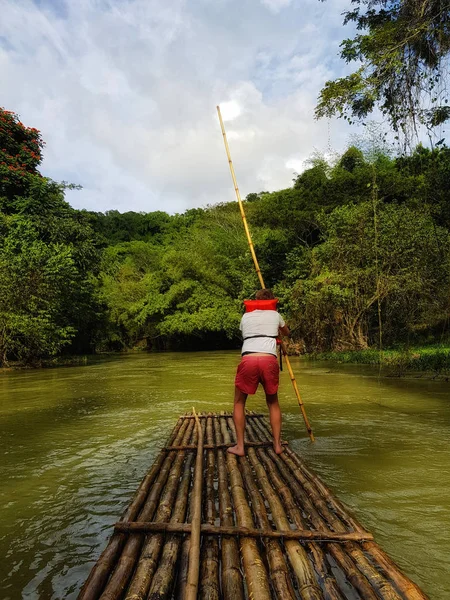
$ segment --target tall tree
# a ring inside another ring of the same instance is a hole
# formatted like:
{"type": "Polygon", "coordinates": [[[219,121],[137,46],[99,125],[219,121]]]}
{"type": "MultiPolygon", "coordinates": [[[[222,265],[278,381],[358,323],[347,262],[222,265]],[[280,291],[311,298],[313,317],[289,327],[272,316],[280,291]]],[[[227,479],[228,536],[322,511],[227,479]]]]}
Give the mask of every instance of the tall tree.
{"type": "Polygon", "coordinates": [[[38,130],[24,126],[14,113],[0,109],[0,365],[10,360],[33,361],[56,354],[73,342],[75,351],[85,351],[91,347],[99,308],[95,299],[93,282],[98,262],[98,252],[87,215],[73,209],[64,199],[65,184],[59,184],[42,176],[37,169],[42,159],[43,142],[38,130]]]}
{"type": "Polygon", "coordinates": [[[337,115],[350,121],[364,118],[377,107],[387,117],[395,131],[402,134],[405,142],[409,144],[420,123],[430,130],[450,118],[450,107],[448,103],[448,90],[445,75],[448,70],[448,58],[450,47],[450,0],[351,0],[352,8],[344,13],[344,24],[354,22],[358,32],[354,38],[344,40],[341,45],[341,57],[347,63],[355,62],[360,66],[348,76],[327,82],[321,91],[316,109],[316,117],[337,115]]]}

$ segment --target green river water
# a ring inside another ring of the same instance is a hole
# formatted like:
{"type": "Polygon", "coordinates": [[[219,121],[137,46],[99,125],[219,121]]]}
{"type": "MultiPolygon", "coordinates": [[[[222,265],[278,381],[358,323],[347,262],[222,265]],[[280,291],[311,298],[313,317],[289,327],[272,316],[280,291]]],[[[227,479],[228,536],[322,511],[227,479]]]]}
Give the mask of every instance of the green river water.
{"type": "MultiPolygon", "coordinates": [[[[234,374],[238,358],[237,352],[141,354],[98,360],[85,366],[0,373],[0,600],[74,598],[111,533],[111,525],[117,520],[174,425],[177,417],[194,406],[199,411],[231,410],[234,374]]],[[[284,415],[283,435],[356,515],[400,566],[435,600],[450,600],[450,384],[441,382],[379,378],[374,370],[292,361],[317,441],[309,444],[286,371],[282,375],[280,398],[284,415]]],[[[249,409],[265,411],[264,397],[260,392],[247,403],[249,409]]]]}

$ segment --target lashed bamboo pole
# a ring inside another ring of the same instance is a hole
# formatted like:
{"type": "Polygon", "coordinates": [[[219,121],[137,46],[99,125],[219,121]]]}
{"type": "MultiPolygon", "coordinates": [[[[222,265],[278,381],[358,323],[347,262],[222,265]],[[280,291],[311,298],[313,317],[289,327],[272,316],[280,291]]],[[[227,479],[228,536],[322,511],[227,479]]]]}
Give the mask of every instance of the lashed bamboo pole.
{"type": "MultiPolygon", "coordinates": [[[[108,544],[90,573],[78,596],[78,600],[95,600],[99,597],[112,570],[116,562],[122,548],[126,540],[126,536],[114,533],[109,540],[108,544]]],[[[154,481],[159,474],[162,466],[167,456],[163,450],[158,455],[154,463],[149,471],[144,478],[137,492],[132,501],[121,517],[121,521],[133,521],[142,509],[149,492],[154,481]]],[[[167,442],[167,445],[172,445],[178,437],[183,421],[179,419],[167,442]]]]}
{"type": "MultiPolygon", "coordinates": [[[[407,600],[427,600],[428,598],[416,584],[402,573],[393,560],[374,542],[368,542],[363,544],[363,548],[367,553],[379,566],[384,573],[393,581],[397,588],[407,600]]],[[[310,470],[306,465],[291,449],[287,449],[287,455],[291,457],[298,465],[311,482],[314,484],[318,491],[326,500],[342,521],[350,526],[357,532],[364,534],[366,531],[354,516],[350,514],[348,510],[315,473],[310,470]]]]}
{"type": "MultiPolygon", "coordinates": [[[[283,472],[286,480],[290,481],[290,486],[302,500],[302,506],[307,508],[309,516],[315,527],[325,527],[329,526],[339,532],[345,532],[346,528],[340,520],[333,514],[320,494],[315,494],[311,485],[299,472],[288,455],[278,457],[273,451],[269,450],[269,456],[279,465],[279,469],[283,472]],[[298,486],[292,477],[292,473],[299,480],[302,485],[298,486]],[[314,505],[308,501],[307,494],[314,498],[314,505]],[[291,470],[282,465],[283,460],[291,470]],[[318,511],[324,516],[322,518],[318,511]]],[[[380,597],[389,600],[400,600],[400,597],[389,581],[384,578],[366,557],[359,546],[353,543],[346,544],[347,553],[353,560],[356,566],[380,597]]],[[[351,569],[346,575],[355,582],[355,587],[368,598],[371,592],[374,599],[378,596],[368,587],[365,580],[361,580],[360,574],[351,569]]],[[[347,557],[343,556],[343,548],[335,544],[329,544],[328,548],[344,570],[351,567],[347,557]]],[[[273,484],[282,487],[281,479],[273,474],[272,478],[273,484]]],[[[286,487],[279,490],[281,494],[291,495],[290,490],[286,487]]],[[[269,467],[267,461],[265,466],[269,467]]]]}
{"type": "MultiPolygon", "coordinates": [[[[321,589],[318,585],[311,565],[304,549],[297,541],[286,539],[284,544],[290,562],[299,584],[299,591],[303,600],[319,600],[323,597],[321,589]]],[[[248,457],[257,477],[260,486],[263,491],[271,509],[272,517],[277,529],[286,530],[290,528],[289,521],[282,505],[275,491],[272,487],[269,482],[264,468],[258,459],[256,454],[256,450],[252,448],[248,448],[248,457]]],[[[233,423],[230,418],[229,426],[232,427],[233,423]]]]}
{"type": "MultiPolygon", "coordinates": [[[[370,583],[373,589],[377,591],[379,597],[391,600],[400,600],[400,597],[389,581],[387,581],[365,556],[360,547],[355,544],[346,545],[347,553],[353,560],[359,570],[367,579],[370,583]]],[[[300,475],[300,471],[288,455],[284,459],[287,465],[296,478],[302,482],[302,486],[310,497],[314,500],[314,505],[318,512],[320,512],[323,518],[316,518],[316,524],[327,524],[333,527],[337,532],[345,531],[345,527],[338,517],[337,518],[329,508],[325,500],[318,495],[314,493],[313,487],[309,483],[304,477],[300,475]]],[[[342,557],[342,548],[330,543],[329,547],[334,557],[339,561],[342,557]]]]}
{"type": "MultiPolygon", "coordinates": [[[[268,578],[256,541],[250,538],[243,538],[241,541],[241,550],[248,592],[249,597],[256,600],[270,600],[271,597],[268,578]]],[[[251,510],[248,504],[241,475],[237,465],[238,458],[234,455],[227,453],[226,462],[230,484],[238,525],[253,528],[254,525],[251,510]]],[[[230,436],[227,427],[226,419],[220,421],[222,435],[225,443],[230,443],[230,436]]]]}
{"type": "MultiPolygon", "coordinates": [[[[179,567],[178,571],[176,595],[177,600],[184,600],[187,581],[189,562],[190,536],[189,534],[183,541],[179,567]]],[[[189,521],[191,520],[189,515],[189,521]]]]}
{"type": "MultiPolygon", "coordinates": [[[[303,493],[299,486],[292,488],[292,480],[284,466],[279,456],[271,449],[267,453],[256,451],[271,483],[278,492],[288,515],[291,520],[298,528],[305,528],[309,524],[304,514],[311,518],[311,508],[314,512],[314,508],[308,505],[305,501],[303,493]],[[298,499],[301,495],[301,501],[302,511],[300,511],[294,499],[293,492],[298,499]],[[280,477],[280,473],[284,476],[284,480],[280,477]]],[[[310,543],[308,546],[316,572],[321,574],[321,581],[327,598],[335,600],[342,600],[343,596],[338,584],[334,576],[331,572],[323,548],[316,543],[310,543]]],[[[253,426],[249,426],[249,434],[252,439],[258,438],[261,439],[266,438],[265,431],[259,431],[256,424],[253,426]]]]}
{"type": "MultiPolygon", "coordinates": [[[[210,418],[215,419],[228,419],[231,415],[232,417],[232,413],[228,413],[224,411],[223,411],[219,414],[212,414],[210,418]]],[[[247,418],[255,418],[264,419],[266,415],[259,413],[249,413],[247,418]]],[[[205,419],[209,418],[208,417],[207,415],[201,415],[201,414],[197,416],[200,420],[205,419]]],[[[192,419],[196,418],[192,415],[187,415],[182,417],[184,418],[182,419],[192,419]]]]}
{"type": "MultiPolygon", "coordinates": [[[[202,552],[200,596],[200,600],[219,600],[220,595],[219,572],[219,542],[217,536],[209,536],[204,539],[202,552]]],[[[206,437],[208,445],[211,449],[207,450],[206,484],[205,487],[205,520],[209,525],[214,526],[216,517],[216,501],[214,484],[215,470],[216,465],[214,447],[214,436],[212,419],[208,418],[206,422],[206,437]]]]}
{"type": "MultiPolygon", "coordinates": [[[[189,559],[191,536],[187,535],[184,540],[182,545],[182,549],[179,568],[178,571],[177,583],[175,596],[177,600],[185,600],[189,566],[189,559]]],[[[189,509],[187,522],[191,525],[192,515],[192,494],[189,494],[189,509]]],[[[203,423],[205,423],[206,416],[201,414],[196,416],[192,415],[188,415],[185,419],[192,419],[199,420],[203,423]]]]}
{"type": "MultiPolygon", "coordinates": [[[[290,530],[273,530],[269,528],[255,528],[228,526],[219,526],[208,524],[201,524],[201,533],[207,536],[228,536],[282,539],[282,538],[305,541],[309,541],[328,542],[332,541],[345,543],[351,541],[361,542],[366,541],[371,541],[373,538],[372,534],[366,533],[361,534],[357,532],[337,533],[327,529],[319,530],[302,529],[290,530]]],[[[190,534],[192,529],[191,524],[187,523],[171,522],[167,523],[149,522],[119,522],[115,525],[116,531],[127,533],[136,533],[138,532],[147,533],[190,534]]],[[[244,482],[247,488],[247,483],[244,478],[244,482]]]]}
{"type": "MultiPolygon", "coordinates": [[[[268,561],[270,579],[278,600],[295,600],[296,596],[292,584],[288,566],[280,543],[271,537],[264,539],[268,561]]],[[[248,495],[252,500],[252,507],[255,520],[259,528],[271,533],[271,524],[268,517],[264,501],[254,479],[250,466],[246,458],[239,459],[239,466],[248,495]]]]}
{"type": "MultiPolygon", "coordinates": [[[[347,543],[345,551],[339,544],[328,544],[329,550],[347,578],[363,597],[368,600],[376,600],[377,596],[374,590],[378,592],[381,598],[392,600],[400,600],[392,586],[373,567],[360,551],[359,547],[347,543]]],[[[269,450],[269,454],[284,476],[284,480],[287,481],[301,503],[302,508],[307,514],[314,527],[330,527],[342,532],[346,530],[342,524],[328,508],[319,493],[314,498],[312,503],[309,498],[309,484],[303,480],[298,486],[290,471],[283,465],[283,461],[290,465],[290,458],[284,453],[280,456],[269,450]],[[318,511],[322,509],[326,514],[325,520],[318,511]]],[[[283,484],[281,479],[271,471],[271,478],[274,485],[280,486],[280,494],[285,497],[285,502],[292,502],[292,494],[283,484]]],[[[303,525],[303,520],[298,509],[293,509],[292,513],[296,520],[297,524],[303,525]]],[[[265,423],[261,421],[255,425],[255,429],[260,429],[264,438],[264,432],[269,433],[265,423]]]]}
{"type": "Polygon", "coordinates": [[[367,553],[377,564],[386,575],[393,581],[405,600],[429,600],[429,598],[415,583],[402,573],[394,561],[374,542],[363,543],[363,548],[367,553]]]}
{"type": "MultiPolygon", "coordinates": [[[[141,545],[136,541],[135,546],[128,543],[126,549],[130,545],[128,552],[123,552],[119,562],[121,578],[118,582],[115,571],[101,600],[110,600],[120,598],[132,574],[132,578],[128,587],[126,595],[127,600],[141,600],[146,597],[154,573],[156,569],[157,558],[162,542],[162,534],[153,536],[146,540],[140,553],[141,545]]],[[[182,464],[185,458],[184,453],[174,453],[175,457],[167,466],[167,473],[164,477],[164,488],[155,503],[156,520],[161,522],[168,521],[170,517],[180,477],[182,464]]],[[[181,443],[187,443],[191,437],[194,423],[186,420],[187,426],[181,443]]],[[[134,536],[131,536],[130,542],[134,542],[134,536]]]]}
{"type": "MultiPolygon", "coordinates": [[[[186,600],[196,600],[197,597],[199,578],[200,546],[201,534],[200,530],[202,513],[202,492],[203,470],[203,431],[198,418],[195,419],[198,436],[198,448],[196,457],[194,479],[194,486],[192,496],[192,525],[189,556],[189,563],[188,576],[185,595],[186,600]]],[[[194,416],[197,417],[194,407],[193,409],[194,416]]]]}
{"type": "MultiPolygon", "coordinates": [[[[298,501],[302,491],[300,487],[292,487],[293,482],[288,470],[284,465],[280,457],[272,449],[268,449],[268,454],[258,451],[257,453],[266,469],[271,482],[279,492],[289,518],[300,528],[306,528],[309,524],[308,519],[304,518],[303,514],[307,515],[310,521],[311,513],[315,509],[305,503],[305,499],[303,494],[301,504],[302,510],[300,511],[294,499],[294,494],[298,501]]],[[[307,547],[311,553],[316,572],[321,573],[321,581],[328,598],[337,600],[342,598],[341,590],[334,576],[330,571],[323,548],[316,543],[310,543],[307,547]]],[[[249,426],[249,434],[251,439],[265,440],[267,436],[267,429],[265,432],[260,426],[260,424],[252,422],[249,426]]]]}
{"type": "MultiPolygon", "coordinates": [[[[151,600],[167,600],[170,596],[173,585],[174,576],[180,548],[182,543],[182,536],[180,533],[169,536],[165,543],[159,564],[152,581],[148,597],[151,600]]],[[[191,469],[195,454],[191,453],[187,457],[184,466],[182,478],[178,490],[175,505],[170,521],[166,526],[179,527],[184,521],[186,515],[191,477],[191,469]]],[[[197,431],[194,429],[194,444],[197,439],[197,431]]]]}
{"type": "MultiPolygon", "coordinates": [[[[173,445],[164,447],[163,450],[167,452],[173,451],[190,450],[197,450],[197,446],[192,444],[188,445],[173,445]]],[[[267,447],[273,446],[273,441],[263,441],[265,442],[257,441],[259,442],[251,441],[247,441],[246,444],[250,446],[254,446],[267,447]]],[[[204,450],[208,450],[220,448],[227,448],[232,446],[232,444],[204,444],[204,450]]],[[[288,445],[288,442],[282,440],[281,445],[286,446],[288,445]]]]}
{"type": "MultiPolygon", "coordinates": [[[[243,583],[240,568],[240,562],[237,538],[224,536],[221,542],[221,576],[223,596],[224,600],[244,600],[244,596],[243,583]]],[[[232,502],[229,491],[228,486],[227,472],[224,453],[223,449],[218,449],[217,455],[219,509],[221,526],[233,527],[234,523],[232,502]]],[[[215,443],[222,443],[222,435],[220,429],[219,420],[214,419],[213,423],[214,427],[215,443]]]]}
{"type": "MultiPolygon", "coordinates": [[[[311,481],[307,478],[296,461],[293,460],[291,454],[286,454],[283,459],[290,471],[300,483],[308,496],[314,502],[314,506],[321,515],[315,517],[315,524],[328,525],[338,532],[342,532],[346,530],[345,526],[341,520],[335,513],[331,511],[324,497],[318,493],[311,481]]],[[[346,546],[348,555],[351,557],[358,568],[365,576],[377,592],[381,598],[393,599],[398,600],[400,597],[393,587],[371,563],[364,554],[359,546],[355,544],[349,544],[346,546]]],[[[330,549],[337,559],[341,550],[334,545],[330,545],[330,549]]]]}
{"type": "MultiPolygon", "coordinates": [[[[257,275],[261,286],[264,290],[265,284],[256,255],[247,222],[244,208],[237,182],[232,161],[225,130],[219,105],[217,109],[230,170],[237,199],[247,239],[257,275]]],[[[312,442],[314,442],[314,437],[296,381],[290,362],[284,342],[282,340],[281,344],[282,350],[291,381],[305,424],[309,436],[312,442]]]]}
{"type": "MultiPolygon", "coordinates": [[[[363,544],[363,548],[367,554],[380,568],[380,569],[394,584],[403,597],[409,600],[425,600],[428,598],[416,584],[403,574],[391,558],[374,542],[370,541],[363,544]]],[[[365,530],[354,517],[350,515],[342,504],[331,492],[318,476],[309,470],[301,459],[291,450],[287,449],[286,455],[290,458],[320,495],[331,505],[341,521],[341,522],[348,523],[358,532],[362,534],[365,530]]],[[[328,520],[329,524],[331,521],[331,513],[328,520]]]]}

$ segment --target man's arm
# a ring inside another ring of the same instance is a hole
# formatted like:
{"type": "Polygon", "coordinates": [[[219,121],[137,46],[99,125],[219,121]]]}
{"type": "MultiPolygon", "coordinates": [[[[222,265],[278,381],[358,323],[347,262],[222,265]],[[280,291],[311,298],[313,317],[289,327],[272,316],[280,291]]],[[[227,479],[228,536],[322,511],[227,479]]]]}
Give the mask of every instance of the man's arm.
{"type": "Polygon", "coordinates": [[[279,334],[282,336],[288,336],[290,335],[290,331],[287,325],[285,325],[279,327],[279,334]]]}

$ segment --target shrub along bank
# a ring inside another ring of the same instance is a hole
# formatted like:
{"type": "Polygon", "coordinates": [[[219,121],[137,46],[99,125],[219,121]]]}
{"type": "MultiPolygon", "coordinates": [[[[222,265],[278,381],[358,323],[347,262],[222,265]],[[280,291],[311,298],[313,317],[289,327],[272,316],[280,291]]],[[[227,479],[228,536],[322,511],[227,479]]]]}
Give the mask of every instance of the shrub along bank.
{"type": "Polygon", "coordinates": [[[334,361],[340,363],[378,365],[386,368],[386,373],[396,376],[401,376],[410,373],[426,373],[448,380],[450,376],[450,345],[440,345],[438,346],[429,346],[405,349],[379,351],[375,349],[352,351],[313,353],[307,358],[324,361],[334,361]]]}

